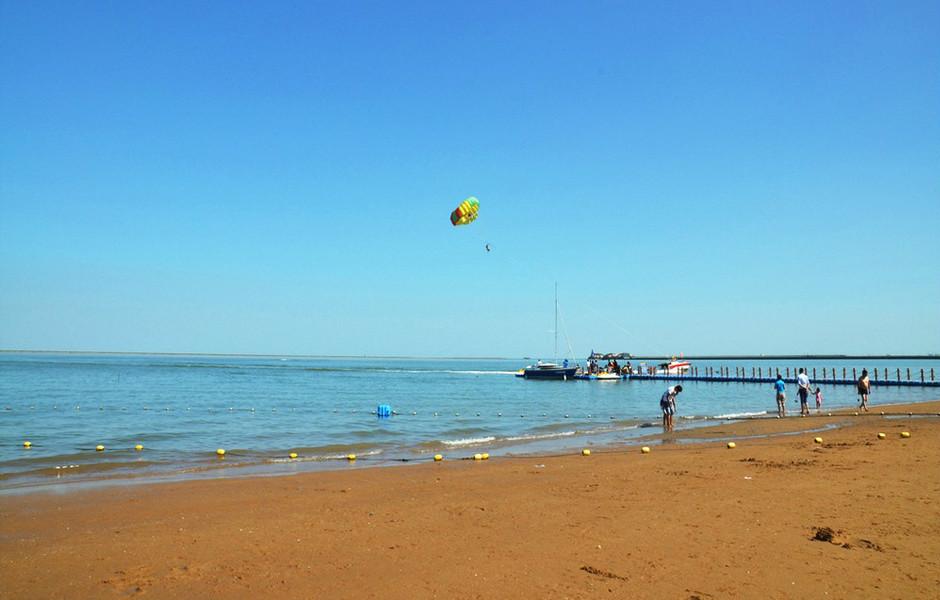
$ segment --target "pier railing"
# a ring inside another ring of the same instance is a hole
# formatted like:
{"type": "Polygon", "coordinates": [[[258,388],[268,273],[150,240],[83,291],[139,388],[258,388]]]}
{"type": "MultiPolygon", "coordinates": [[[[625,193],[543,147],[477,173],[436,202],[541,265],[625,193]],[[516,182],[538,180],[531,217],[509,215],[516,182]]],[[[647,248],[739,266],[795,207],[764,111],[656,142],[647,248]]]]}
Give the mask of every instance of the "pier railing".
{"type": "MultiPolygon", "coordinates": [[[[692,367],[686,373],[658,373],[652,369],[646,373],[631,374],[631,378],[641,380],[676,380],[755,383],[774,383],[778,373],[788,382],[795,382],[800,367],[767,367],[719,366],[717,367],[692,367]]],[[[875,386],[905,386],[940,387],[940,381],[936,381],[935,368],[894,368],[880,367],[868,369],[870,385],[875,386]]],[[[842,385],[856,385],[862,369],[843,367],[814,367],[805,369],[813,384],[842,385]]]]}

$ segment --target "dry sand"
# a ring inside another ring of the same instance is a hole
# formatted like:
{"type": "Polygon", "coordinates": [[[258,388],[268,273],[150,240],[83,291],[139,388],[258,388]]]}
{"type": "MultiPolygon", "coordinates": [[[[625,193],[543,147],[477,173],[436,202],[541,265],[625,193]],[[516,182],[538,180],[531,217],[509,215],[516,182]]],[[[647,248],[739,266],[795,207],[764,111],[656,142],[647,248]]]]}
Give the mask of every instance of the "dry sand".
{"type": "Polygon", "coordinates": [[[931,417],[888,419],[878,416],[748,421],[685,435],[736,436],[737,448],[729,451],[723,441],[654,445],[648,456],[633,447],[581,456],[511,458],[315,473],[294,476],[123,486],[80,492],[0,497],[0,598],[673,598],[940,598],[940,445],[940,401],[909,407],[931,417]],[[791,432],[828,423],[842,425],[825,433],[791,432]],[[833,541],[814,541],[817,528],[833,529],[833,541]],[[745,437],[782,429],[792,433],[768,438],[745,437]]]}

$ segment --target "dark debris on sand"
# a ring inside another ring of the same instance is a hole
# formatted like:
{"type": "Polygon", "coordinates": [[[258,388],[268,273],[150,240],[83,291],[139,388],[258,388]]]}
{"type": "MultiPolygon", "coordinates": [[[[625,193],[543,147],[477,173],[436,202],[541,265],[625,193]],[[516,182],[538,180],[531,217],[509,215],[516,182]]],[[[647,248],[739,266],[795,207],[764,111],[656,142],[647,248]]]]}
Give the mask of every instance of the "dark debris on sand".
{"type": "Polygon", "coordinates": [[[816,527],[812,539],[815,541],[819,541],[831,543],[837,543],[835,540],[837,533],[836,531],[829,527],[816,527]]]}

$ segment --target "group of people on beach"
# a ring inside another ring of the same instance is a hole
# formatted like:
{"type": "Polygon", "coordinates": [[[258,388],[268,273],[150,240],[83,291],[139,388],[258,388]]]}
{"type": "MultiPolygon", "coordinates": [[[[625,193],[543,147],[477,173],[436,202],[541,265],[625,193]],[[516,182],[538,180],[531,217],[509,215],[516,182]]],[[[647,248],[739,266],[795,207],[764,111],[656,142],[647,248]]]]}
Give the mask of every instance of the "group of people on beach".
{"type": "MultiPolygon", "coordinates": [[[[813,393],[808,373],[801,367],[797,377],[797,390],[800,406],[800,416],[810,416],[809,395],[814,394],[816,411],[821,411],[823,400],[823,395],[820,388],[816,387],[813,393]]],[[[674,430],[673,417],[676,411],[676,398],[683,390],[681,385],[668,387],[661,397],[660,402],[660,407],[663,414],[663,428],[666,433],[674,430]]],[[[871,387],[867,369],[863,369],[860,377],[856,383],[859,397],[859,410],[869,412],[868,404],[871,387]]],[[[781,374],[778,372],[773,387],[775,388],[778,417],[786,417],[786,384],[781,374]]]]}
{"type": "MultiPolygon", "coordinates": [[[[800,368],[797,378],[797,390],[800,406],[800,416],[808,416],[810,412],[808,396],[813,392],[815,399],[815,406],[817,411],[821,410],[823,397],[820,387],[816,387],[814,392],[812,391],[810,381],[805,369],[800,368]]],[[[786,398],[785,391],[786,385],[782,376],[778,371],[773,387],[775,388],[778,417],[786,417],[786,408],[785,404],[786,398]]]]}
{"type": "MultiPolygon", "coordinates": [[[[797,391],[800,404],[800,416],[806,416],[810,414],[808,399],[811,392],[811,384],[805,369],[800,368],[797,378],[797,391]]],[[[870,382],[867,369],[863,369],[862,373],[856,384],[860,401],[859,408],[867,413],[870,390],[870,382]]],[[[778,371],[774,385],[777,407],[779,417],[786,417],[786,397],[785,393],[786,385],[782,376],[778,371]]],[[[823,396],[820,388],[816,387],[814,392],[816,409],[821,411],[823,396]]]]}

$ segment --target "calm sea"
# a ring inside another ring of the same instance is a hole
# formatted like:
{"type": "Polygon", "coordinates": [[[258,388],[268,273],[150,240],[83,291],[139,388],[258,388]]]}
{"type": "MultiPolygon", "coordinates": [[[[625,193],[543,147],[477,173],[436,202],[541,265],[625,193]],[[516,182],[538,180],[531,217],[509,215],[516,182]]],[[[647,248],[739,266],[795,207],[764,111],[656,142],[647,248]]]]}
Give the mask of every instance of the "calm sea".
{"type": "MultiPolygon", "coordinates": [[[[355,467],[429,459],[437,452],[451,460],[484,451],[492,454],[552,452],[591,445],[625,444],[656,431],[648,426],[659,421],[658,401],[666,382],[525,381],[512,375],[526,360],[453,360],[357,358],[278,358],[145,355],[0,354],[0,491],[14,491],[41,486],[105,480],[135,481],[168,478],[280,473],[322,468],[356,468],[341,459],[351,452],[358,455],[355,467]],[[378,404],[389,404],[397,414],[388,419],[374,415],[378,404]],[[225,460],[217,459],[215,449],[226,448],[225,460]]],[[[680,426],[689,427],[732,416],[763,415],[776,406],[770,385],[686,382],[679,402],[680,426]]],[[[801,362],[806,368],[888,368],[935,369],[940,375],[940,361],[801,362]]],[[[940,398],[938,388],[875,387],[872,404],[922,401],[940,398]]],[[[850,407],[856,400],[851,386],[823,386],[824,408],[850,407]]],[[[721,366],[751,366],[759,363],[722,361],[721,366]]],[[[698,362],[700,371],[710,363],[698,362]]]]}

